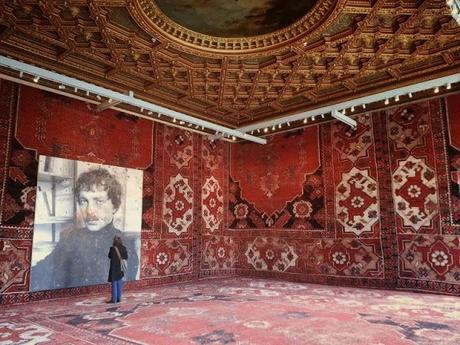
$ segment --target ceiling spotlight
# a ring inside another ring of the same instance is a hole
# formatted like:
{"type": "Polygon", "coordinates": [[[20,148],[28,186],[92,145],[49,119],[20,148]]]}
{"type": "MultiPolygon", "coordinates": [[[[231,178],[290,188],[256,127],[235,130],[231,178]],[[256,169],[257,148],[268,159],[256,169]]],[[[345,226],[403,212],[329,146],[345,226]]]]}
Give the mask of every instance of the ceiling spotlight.
{"type": "Polygon", "coordinates": [[[163,115],[160,113],[158,113],[157,116],[159,118],[163,115]]]}
{"type": "Polygon", "coordinates": [[[273,132],[274,131],[275,131],[276,128],[274,124],[272,127],[273,132]]]}
{"type": "Polygon", "coordinates": [[[306,124],[308,120],[307,119],[306,117],[303,121],[304,124],[306,124]]]}
{"type": "Polygon", "coordinates": [[[315,121],[316,116],[312,116],[312,121],[315,121]]]}
{"type": "Polygon", "coordinates": [[[22,78],[23,78],[23,76],[24,72],[22,71],[19,72],[19,77],[22,78]]]}
{"type": "Polygon", "coordinates": [[[254,133],[253,129],[250,133],[252,136],[254,133]]]}
{"type": "Polygon", "coordinates": [[[176,121],[176,118],[173,118],[173,123],[176,123],[177,119],[176,121]]]}
{"type": "Polygon", "coordinates": [[[385,99],[384,104],[387,105],[389,104],[389,99],[387,99],[389,98],[385,99]]]}
{"type": "Polygon", "coordinates": [[[180,125],[184,125],[186,123],[184,121],[180,121],[179,123],[180,125]]]}
{"type": "Polygon", "coordinates": [[[86,96],[89,96],[90,94],[90,92],[88,91],[86,91],[86,96]]]}
{"type": "Polygon", "coordinates": [[[98,95],[95,97],[99,100],[101,100],[101,96],[99,95],[98,95]]]}
{"type": "Polygon", "coordinates": [[[447,83],[446,88],[448,90],[452,89],[451,88],[451,83],[447,83]]]}
{"type": "Polygon", "coordinates": [[[205,129],[204,126],[201,126],[201,129],[204,130],[205,129]]]}
{"type": "Polygon", "coordinates": [[[112,101],[112,99],[110,97],[108,100],[108,103],[111,103],[112,101]]]}
{"type": "Polygon", "coordinates": [[[192,123],[190,123],[189,122],[188,127],[192,127],[192,123]]]}
{"type": "Polygon", "coordinates": [[[33,78],[33,80],[35,83],[39,83],[37,82],[41,79],[39,78],[41,77],[37,76],[33,78]]]}
{"type": "Polygon", "coordinates": [[[409,98],[413,98],[413,96],[412,92],[409,92],[408,94],[409,98]]]}
{"type": "Polygon", "coordinates": [[[287,126],[290,126],[290,122],[287,122],[287,126]]]}
{"type": "Polygon", "coordinates": [[[140,112],[144,112],[144,108],[142,106],[140,109],[140,112]]]}
{"type": "Polygon", "coordinates": [[[194,127],[197,129],[200,127],[197,125],[194,127]]]}
{"type": "Polygon", "coordinates": [[[439,93],[439,87],[438,86],[434,88],[434,93],[439,93]]]}
{"type": "Polygon", "coordinates": [[[395,98],[395,102],[399,102],[400,99],[398,94],[397,96],[396,94],[395,98]]]}
{"type": "Polygon", "coordinates": [[[257,129],[257,133],[260,133],[260,129],[257,129]]]}
{"type": "Polygon", "coordinates": [[[353,105],[351,108],[351,112],[354,112],[355,111],[355,107],[353,105]]]}
{"type": "Polygon", "coordinates": [[[78,88],[76,86],[74,89],[75,94],[76,93],[78,92],[78,88]]]}
{"type": "Polygon", "coordinates": [[[266,126],[264,129],[265,134],[266,133],[268,132],[268,128],[266,126]]]}
{"type": "Polygon", "coordinates": [[[324,119],[325,117],[325,115],[323,114],[321,114],[321,118],[324,119]]]}
{"type": "Polygon", "coordinates": [[[235,135],[234,137],[233,135],[232,138],[235,142],[236,138],[235,135]]]}
{"type": "Polygon", "coordinates": [[[63,89],[65,89],[65,85],[62,84],[57,87],[62,90],[63,89]]]}
{"type": "Polygon", "coordinates": [[[282,124],[280,123],[278,126],[279,130],[280,129],[282,128],[282,124]]]}
{"type": "Polygon", "coordinates": [[[152,115],[153,113],[154,112],[150,111],[149,110],[148,115],[152,115]]]}
{"type": "Polygon", "coordinates": [[[364,109],[366,109],[366,104],[364,102],[362,105],[363,110],[364,109]]]}

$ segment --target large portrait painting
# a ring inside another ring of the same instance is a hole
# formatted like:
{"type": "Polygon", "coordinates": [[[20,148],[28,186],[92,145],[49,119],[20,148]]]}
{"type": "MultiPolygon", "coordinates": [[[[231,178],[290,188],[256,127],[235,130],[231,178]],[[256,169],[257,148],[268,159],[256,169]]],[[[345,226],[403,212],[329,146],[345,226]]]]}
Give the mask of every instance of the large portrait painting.
{"type": "Polygon", "coordinates": [[[125,275],[126,280],[136,280],[139,276],[140,242],[142,199],[142,190],[143,172],[138,170],[45,156],[40,156],[39,162],[33,242],[30,290],[35,291],[100,284],[107,282],[110,261],[108,255],[115,236],[120,236],[128,254],[128,269],[125,275]]]}

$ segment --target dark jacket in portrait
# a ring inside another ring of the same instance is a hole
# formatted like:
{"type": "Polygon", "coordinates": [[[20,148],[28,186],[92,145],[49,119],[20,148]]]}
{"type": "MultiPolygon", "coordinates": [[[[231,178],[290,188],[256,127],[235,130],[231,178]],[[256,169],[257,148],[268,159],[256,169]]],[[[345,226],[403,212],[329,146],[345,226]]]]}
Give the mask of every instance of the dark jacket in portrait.
{"type": "Polygon", "coordinates": [[[107,248],[112,247],[114,235],[120,236],[123,242],[126,247],[128,259],[128,273],[125,278],[128,280],[135,280],[139,264],[139,261],[134,239],[124,236],[123,232],[116,228],[111,223],[98,231],[91,231],[85,228],[75,229],[66,234],[62,233],[60,239],[56,246],[50,254],[31,268],[31,291],[35,291],[71,287],[91,285],[106,283],[110,262],[107,256],[107,248]]]}
{"type": "MultiPolygon", "coordinates": [[[[108,256],[110,260],[110,267],[109,271],[108,282],[118,281],[124,277],[124,273],[121,269],[121,259],[125,259],[128,259],[128,255],[126,247],[123,245],[118,245],[117,248],[121,258],[120,259],[116,250],[114,246],[110,247],[108,256]]],[[[129,271],[129,265],[128,268],[129,271]]]]}

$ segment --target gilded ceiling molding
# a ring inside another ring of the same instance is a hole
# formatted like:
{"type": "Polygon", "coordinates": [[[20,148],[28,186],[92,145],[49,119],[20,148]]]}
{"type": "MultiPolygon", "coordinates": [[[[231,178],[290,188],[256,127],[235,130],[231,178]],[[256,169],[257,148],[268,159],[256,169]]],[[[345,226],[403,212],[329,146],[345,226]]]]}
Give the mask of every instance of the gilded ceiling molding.
{"type": "Polygon", "coordinates": [[[244,37],[226,38],[207,35],[186,28],[176,23],[164,14],[153,0],[130,0],[128,6],[129,12],[138,25],[155,37],[160,37],[164,39],[175,48],[182,51],[208,57],[237,56],[252,57],[276,54],[280,50],[285,50],[288,45],[302,45],[305,37],[315,30],[315,35],[332,24],[345,7],[346,0],[319,0],[310,11],[298,21],[287,27],[269,34],[250,37],[244,37]]]}

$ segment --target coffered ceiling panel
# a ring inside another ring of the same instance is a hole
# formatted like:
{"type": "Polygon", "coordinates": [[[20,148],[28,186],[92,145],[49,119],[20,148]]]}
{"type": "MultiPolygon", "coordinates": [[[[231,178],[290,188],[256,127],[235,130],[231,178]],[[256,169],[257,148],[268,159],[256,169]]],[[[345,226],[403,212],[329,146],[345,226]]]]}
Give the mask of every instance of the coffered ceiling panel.
{"type": "Polygon", "coordinates": [[[71,0],[63,1],[5,0],[0,2],[0,53],[30,63],[121,92],[134,91],[137,96],[153,103],[216,123],[235,128],[321,106],[460,71],[460,27],[452,18],[444,1],[436,0],[403,1],[381,0],[236,1],[164,0],[71,0]]]}

